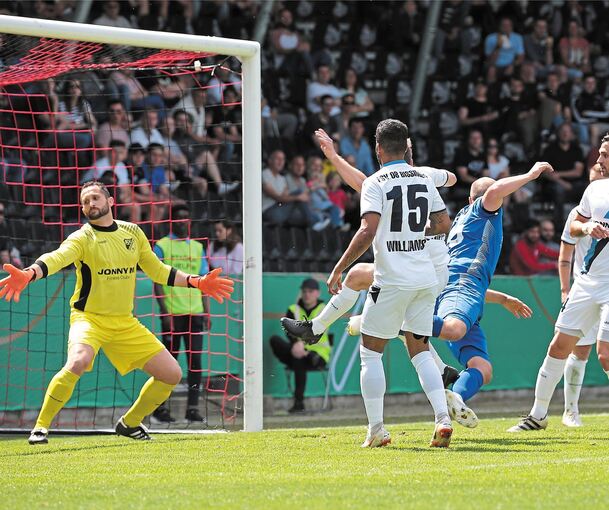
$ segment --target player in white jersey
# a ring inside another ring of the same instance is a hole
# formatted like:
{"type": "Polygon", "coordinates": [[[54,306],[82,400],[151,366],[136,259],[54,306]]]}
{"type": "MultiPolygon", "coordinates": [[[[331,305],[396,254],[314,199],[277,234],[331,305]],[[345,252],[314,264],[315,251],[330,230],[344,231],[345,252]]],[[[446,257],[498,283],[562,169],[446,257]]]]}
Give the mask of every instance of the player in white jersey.
{"type": "MultiPolygon", "coordinates": [[[[578,342],[595,324],[600,319],[596,340],[609,342],[609,249],[605,248],[609,241],[609,180],[603,179],[591,183],[586,190],[576,210],[576,218],[570,223],[570,234],[575,237],[591,238],[590,245],[584,257],[580,274],[571,288],[555,324],[556,331],[538,375],[535,391],[535,402],[529,414],[516,425],[507,430],[511,432],[522,432],[545,429],[548,423],[547,414],[550,401],[556,386],[562,377],[567,358],[578,342]]],[[[606,173],[609,169],[609,134],[603,138],[597,162],[606,173]]]]}
{"type": "Polygon", "coordinates": [[[369,424],[368,433],[362,447],[381,446],[391,441],[383,423],[383,402],[386,385],[382,357],[387,341],[396,337],[403,324],[406,329],[406,345],[422,386],[434,410],[437,425],[430,445],[444,447],[449,446],[452,430],[441,375],[429,351],[427,339],[431,332],[437,280],[429,254],[425,247],[425,236],[447,233],[451,224],[444,204],[430,177],[418,171],[403,159],[407,150],[408,128],[398,120],[388,119],[379,123],[376,132],[376,154],[382,168],[363,182],[361,200],[362,224],[328,279],[328,288],[333,295],[341,288],[342,273],[372,245],[374,253],[374,281],[364,306],[362,322],[362,343],[360,347],[361,369],[361,388],[369,424]]]}
{"type": "MultiPolygon", "coordinates": [[[[306,341],[314,341],[337,320],[354,306],[361,290],[367,290],[373,282],[374,268],[373,263],[358,263],[349,270],[340,291],[332,297],[319,316],[311,321],[300,321],[284,318],[281,323],[289,333],[306,341]]],[[[325,131],[321,129],[316,131],[316,136],[327,159],[333,164],[344,181],[357,192],[361,192],[366,175],[348,163],[336,152],[333,141],[325,131]]],[[[449,259],[444,235],[427,236],[426,248],[432,261],[438,282],[436,296],[444,289],[448,278],[447,264],[449,259]]],[[[455,174],[446,170],[423,166],[416,166],[417,170],[431,178],[436,188],[453,186],[457,179],[455,174]]],[[[458,378],[458,370],[445,364],[430,344],[430,351],[441,373],[446,388],[458,378]]],[[[406,153],[404,159],[409,165],[414,166],[411,142],[409,138],[406,153]]],[[[358,335],[361,316],[356,316],[356,327],[358,335]]],[[[349,334],[355,334],[351,328],[349,334]]]]}
{"type": "MultiPolygon", "coordinates": [[[[578,404],[588,359],[594,344],[597,344],[597,350],[598,358],[605,372],[609,377],[609,344],[606,340],[597,342],[597,334],[599,327],[599,321],[580,339],[567,360],[564,371],[564,395],[565,405],[562,422],[567,427],[581,427],[582,423],[579,413],[578,404]]],[[[571,270],[573,265],[573,279],[579,278],[585,256],[589,249],[593,239],[588,236],[576,238],[570,234],[570,224],[577,216],[577,208],[574,208],[570,213],[565,224],[561,239],[559,262],[559,275],[561,286],[561,303],[566,301],[571,285],[571,270]]],[[[589,176],[590,182],[608,177],[601,166],[597,164],[590,169],[589,176]]]]}

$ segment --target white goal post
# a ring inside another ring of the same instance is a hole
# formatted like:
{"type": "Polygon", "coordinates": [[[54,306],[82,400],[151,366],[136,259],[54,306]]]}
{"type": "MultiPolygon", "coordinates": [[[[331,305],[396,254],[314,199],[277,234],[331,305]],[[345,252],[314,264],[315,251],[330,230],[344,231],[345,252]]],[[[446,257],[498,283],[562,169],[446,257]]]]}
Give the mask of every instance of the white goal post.
{"type": "Polygon", "coordinates": [[[243,84],[242,102],[243,160],[242,164],[243,180],[243,223],[244,267],[243,313],[244,357],[243,375],[244,379],[244,431],[261,431],[263,426],[262,317],[262,229],[261,206],[261,89],[260,46],[258,42],[223,38],[121,28],[0,15],[0,33],[149,48],[213,53],[238,57],[242,64],[243,84]]]}

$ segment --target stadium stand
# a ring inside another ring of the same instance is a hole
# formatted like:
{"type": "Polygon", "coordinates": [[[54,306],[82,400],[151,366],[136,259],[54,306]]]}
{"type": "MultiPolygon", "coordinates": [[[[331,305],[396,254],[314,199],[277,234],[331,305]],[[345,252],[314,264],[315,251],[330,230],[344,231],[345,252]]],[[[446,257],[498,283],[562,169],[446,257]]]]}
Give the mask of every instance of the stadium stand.
{"type": "MultiPolygon", "coordinates": [[[[552,218],[558,231],[584,182],[600,138],[609,126],[608,7],[605,2],[485,2],[452,0],[443,3],[429,66],[420,118],[413,130],[415,162],[454,170],[463,163],[471,176],[526,172],[532,162],[552,153],[557,170],[576,173],[556,180],[544,179],[515,198],[507,208],[507,237],[498,272],[507,272],[511,241],[517,238],[530,218],[552,218]],[[482,144],[475,164],[463,158],[472,129],[482,130],[482,144]]],[[[374,127],[381,118],[395,117],[408,123],[415,65],[423,34],[427,1],[336,2],[300,0],[276,3],[263,45],[263,156],[265,162],[274,150],[284,151],[287,162],[297,155],[319,156],[309,137],[312,123],[336,126],[336,138],[349,136],[348,119],[355,117],[363,121],[368,142],[374,148],[374,127]],[[319,118],[320,109],[329,112],[331,119],[319,118]]],[[[128,112],[148,108],[158,112],[158,129],[143,119],[137,142],[171,141],[196,161],[186,161],[193,175],[166,174],[168,189],[163,191],[167,200],[188,199],[188,192],[173,190],[175,181],[205,179],[209,184],[208,205],[195,212],[193,226],[201,236],[210,232],[210,221],[227,218],[239,227],[241,190],[231,186],[240,174],[239,78],[237,62],[227,62],[224,69],[210,78],[216,82],[202,84],[200,96],[186,98],[191,107],[200,106],[201,115],[190,117],[186,136],[182,125],[176,137],[172,117],[192,84],[188,76],[169,81],[127,71],[90,70],[54,87],[48,80],[30,83],[27,91],[39,99],[28,107],[39,114],[30,116],[34,132],[49,129],[49,112],[69,112],[65,119],[82,128],[72,140],[57,139],[58,146],[81,149],[72,153],[62,152],[58,164],[64,167],[86,166],[95,153],[83,149],[91,146],[91,133],[110,143],[106,130],[119,121],[94,102],[101,96],[100,87],[128,112]],[[221,118],[203,113],[215,103],[212,95],[222,88],[228,89],[232,107],[221,118]],[[230,142],[209,151],[209,159],[201,158],[202,150],[188,150],[188,145],[200,143],[205,123],[209,123],[208,136],[230,142]],[[217,174],[214,160],[228,161],[217,174]]],[[[55,229],[40,229],[36,222],[54,220],[72,230],[77,219],[74,211],[56,206],[69,200],[76,176],[64,171],[54,177],[47,172],[41,184],[39,174],[19,172],[20,154],[10,150],[3,152],[0,198],[6,205],[6,227],[15,251],[26,264],[34,254],[60,241],[55,229]],[[57,183],[67,196],[58,196],[57,183]],[[41,209],[24,204],[43,203],[41,209]]],[[[260,2],[203,1],[197,2],[162,1],[138,2],[94,1],[87,19],[93,23],[251,39],[260,2]]],[[[265,271],[327,271],[351,236],[332,224],[319,233],[307,228],[264,226],[265,271]]],[[[77,7],[75,1],[0,2],[1,13],[72,21],[77,7]]],[[[463,205],[463,194],[449,194],[446,198],[452,214],[463,205]]],[[[16,122],[4,107],[0,119],[3,127],[16,122]]],[[[358,226],[358,209],[348,211],[345,221],[358,226]]],[[[357,196],[345,186],[350,203],[357,203],[357,196]]],[[[12,64],[0,50],[0,66],[12,64]]],[[[324,176],[332,171],[331,164],[323,163],[324,176]]],[[[124,217],[133,217],[128,205],[124,217]]]]}

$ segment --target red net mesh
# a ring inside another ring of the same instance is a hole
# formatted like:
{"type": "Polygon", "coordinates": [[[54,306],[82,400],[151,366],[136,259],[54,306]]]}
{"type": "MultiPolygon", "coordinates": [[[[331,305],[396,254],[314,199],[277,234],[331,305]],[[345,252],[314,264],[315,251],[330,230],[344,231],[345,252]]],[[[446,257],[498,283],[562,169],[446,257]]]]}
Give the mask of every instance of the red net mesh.
{"type": "MultiPolygon", "coordinates": [[[[167,320],[160,311],[163,290],[153,285],[144,275],[139,276],[134,314],[162,339],[183,364],[185,379],[170,401],[168,410],[179,419],[185,416],[185,407],[196,407],[210,427],[230,425],[238,417],[242,391],[242,328],[240,243],[241,201],[241,81],[237,61],[203,52],[139,49],[92,43],[4,36],[0,74],[0,203],[5,212],[6,242],[0,243],[0,255],[24,266],[52,249],[84,223],[79,201],[79,188],[85,180],[98,179],[106,183],[115,200],[114,217],[138,223],[155,246],[165,236],[175,235],[175,205],[189,210],[188,237],[204,246],[200,272],[216,266],[233,272],[238,286],[233,299],[221,305],[215,303],[201,315],[167,320]]],[[[29,294],[17,305],[0,304],[3,320],[0,326],[0,427],[29,427],[36,415],[49,380],[65,361],[69,313],[69,299],[73,289],[73,272],[66,271],[29,287],[29,294]]],[[[136,396],[145,377],[138,373],[120,378],[103,357],[97,361],[93,374],[82,378],[73,397],[54,425],[66,428],[109,427],[136,396]]]]}

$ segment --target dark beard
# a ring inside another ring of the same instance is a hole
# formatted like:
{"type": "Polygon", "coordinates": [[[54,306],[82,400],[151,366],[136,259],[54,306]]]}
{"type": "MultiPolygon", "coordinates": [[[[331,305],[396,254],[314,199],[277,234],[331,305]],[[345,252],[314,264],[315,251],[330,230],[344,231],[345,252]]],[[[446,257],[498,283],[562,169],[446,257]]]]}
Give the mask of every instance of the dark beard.
{"type": "Polygon", "coordinates": [[[98,209],[92,213],[90,209],[89,215],[84,215],[90,220],[96,220],[104,216],[109,213],[109,206],[107,202],[106,205],[100,209],[98,209]]]}

